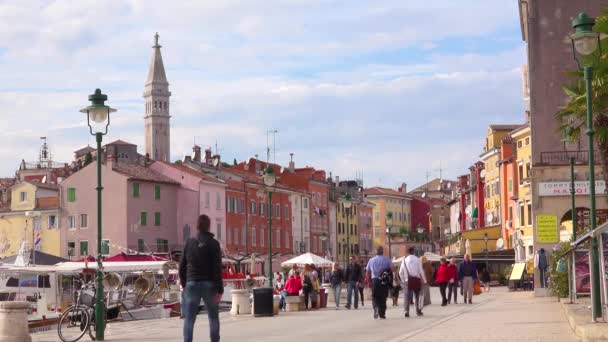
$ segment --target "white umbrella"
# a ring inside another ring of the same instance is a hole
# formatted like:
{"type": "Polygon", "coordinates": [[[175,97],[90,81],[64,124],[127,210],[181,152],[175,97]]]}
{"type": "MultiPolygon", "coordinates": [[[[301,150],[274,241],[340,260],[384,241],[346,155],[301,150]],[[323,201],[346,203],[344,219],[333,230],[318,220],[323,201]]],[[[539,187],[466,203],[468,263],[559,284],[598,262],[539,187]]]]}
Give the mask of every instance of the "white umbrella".
{"type": "Polygon", "coordinates": [[[284,267],[289,267],[295,264],[301,267],[307,264],[313,264],[318,267],[330,267],[335,263],[332,261],[324,258],[311,253],[306,253],[286,261],[280,265],[284,267]]]}

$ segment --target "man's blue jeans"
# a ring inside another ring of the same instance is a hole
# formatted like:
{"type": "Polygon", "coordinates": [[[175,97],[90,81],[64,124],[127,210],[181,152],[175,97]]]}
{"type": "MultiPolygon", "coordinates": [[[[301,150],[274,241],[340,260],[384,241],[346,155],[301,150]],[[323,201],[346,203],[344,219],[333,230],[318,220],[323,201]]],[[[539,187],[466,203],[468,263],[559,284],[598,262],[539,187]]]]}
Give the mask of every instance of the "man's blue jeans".
{"type": "Polygon", "coordinates": [[[358,292],[357,281],[350,281],[348,282],[347,293],[347,302],[346,306],[350,309],[352,302],[352,297],[354,294],[354,308],[357,309],[358,307],[358,292]]]}
{"type": "Polygon", "coordinates": [[[215,282],[209,281],[188,281],[185,290],[184,316],[183,337],[185,342],[193,342],[193,329],[201,299],[203,300],[207,313],[209,322],[210,338],[210,342],[220,342],[219,306],[216,300],[217,291],[215,282]]]}

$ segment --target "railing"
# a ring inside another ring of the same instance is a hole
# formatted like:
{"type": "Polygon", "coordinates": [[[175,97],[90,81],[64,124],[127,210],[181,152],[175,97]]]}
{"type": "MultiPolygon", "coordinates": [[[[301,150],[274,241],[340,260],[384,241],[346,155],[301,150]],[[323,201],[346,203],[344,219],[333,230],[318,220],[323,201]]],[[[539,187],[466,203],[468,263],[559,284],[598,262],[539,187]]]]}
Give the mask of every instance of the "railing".
{"type": "MultiPolygon", "coordinates": [[[[570,158],[574,158],[576,164],[584,164],[588,163],[588,151],[584,150],[580,151],[561,151],[545,152],[541,152],[541,164],[546,165],[568,165],[570,161],[570,158]]],[[[600,155],[599,151],[595,150],[594,152],[594,156],[596,163],[600,161],[600,155]]]]}

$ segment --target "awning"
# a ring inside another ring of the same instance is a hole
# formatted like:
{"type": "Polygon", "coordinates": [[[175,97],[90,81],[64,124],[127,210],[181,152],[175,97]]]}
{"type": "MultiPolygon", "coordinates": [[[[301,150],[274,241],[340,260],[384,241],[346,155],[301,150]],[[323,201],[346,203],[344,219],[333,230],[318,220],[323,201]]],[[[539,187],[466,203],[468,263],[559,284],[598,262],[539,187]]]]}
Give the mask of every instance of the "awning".
{"type": "Polygon", "coordinates": [[[306,253],[292,259],[286,261],[281,264],[281,266],[286,267],[292,266],[294,264],[301,267],[307,264],[313,264],[318,267],[329,267],[333,266],[334,262],[330,260],[324,258],[311,253],[306,253]]]}

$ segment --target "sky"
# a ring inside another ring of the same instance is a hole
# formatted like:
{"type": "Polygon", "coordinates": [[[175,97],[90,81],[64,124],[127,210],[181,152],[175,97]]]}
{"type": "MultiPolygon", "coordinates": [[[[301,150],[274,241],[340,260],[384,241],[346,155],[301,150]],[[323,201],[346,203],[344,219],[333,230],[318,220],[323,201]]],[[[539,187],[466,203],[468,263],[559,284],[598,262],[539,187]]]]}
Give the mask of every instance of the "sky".
{"type": "Polygon", "coordinates": [[[137,144],[144,154],[143,90],[151,58],[154,35],[158,31],[171,95],[171,154],[174,161],[192,153],[193,142],[205,147],[217,147],[224,161],[244,160],[257,154],[266,159],[267,131],[275,130],[276,163],[287,164],[293,152],[296,167],[313,166],[346,180],[362,174],[365,185],[395,187],[404,182],[411,188],[440,175],[453,179],[466,171],[482,154],[487,125],[524,123],[521,68],[525,61],[525,46],[521,39],[517,2],[501,0],[440,0],[427,2],[415,0],[342,1],[314,0],[130,1],[0,1],[0,162],[0,176],[12,176],[22,160],[37,161],[41,135],[47,137],[55,161],[70,162],[74,151],[93,142],[80,109],[88,105],[87,98],[97,87],[109,96],[108,104],[117,109],[104,142],[120,139],[137,144]]]}

